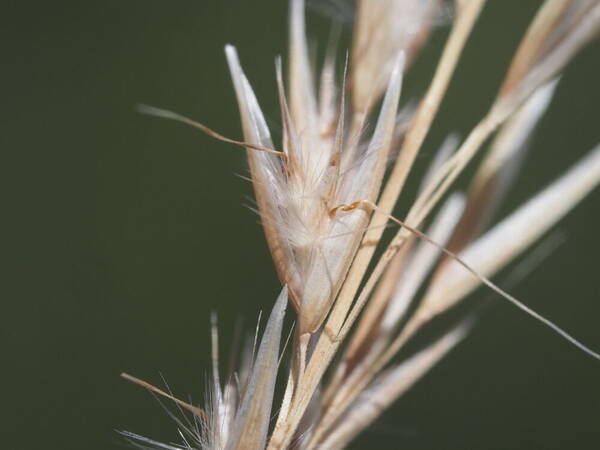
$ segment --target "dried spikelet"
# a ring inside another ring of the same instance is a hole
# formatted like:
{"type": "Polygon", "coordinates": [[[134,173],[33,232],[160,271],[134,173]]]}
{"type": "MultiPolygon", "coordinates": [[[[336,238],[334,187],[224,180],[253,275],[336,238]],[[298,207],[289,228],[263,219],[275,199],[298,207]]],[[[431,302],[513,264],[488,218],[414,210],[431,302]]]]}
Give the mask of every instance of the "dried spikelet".
{"type": "Polygon", "coordinates": [[[545,72],[550,72],[555,67],[564,65],[566,61],[572,57],[574,52],[597,34],[600,17],[600,6],[596,0],[547,0],[537,14],[521,44],[510,67],[506,78],[500,91],[500,96],[506,96],[520,84],[526,84],[531,79],[539,78],[545,72]]]}
{"type": "MultiPolygon", "coordinates": [[[[597,186],[600,181],[600,146],[594,149],[566,173],[476,240],[465,247],[460,256],[485,276],[490,276],[510,262],[541,236],[589,192],[597,186]]],[[[428,317],[444,310],[474,289],[479,283],[471,279],[453,264],[443,267],[431,284],[423,302],[428,317]]]]}
{"type": "Polygon", "coordinates": [[[248,383],[244,390],[240,404],[231,427],[231,433],[224,448],[228,450],[256,449],[264,448],[266,444],[278,365],[283,320],[288,300],[287,288],[285,286],[274,307],[266,326],[258,352],[252,367],[248,383]]]}
{"type": "Polygon", "coordinates": [[[428,347],[399,364],[384,371],[377,377],[369,388],[364,390],[349,411],[339,419],[321,445],[325,449],[344,448],[377,418],[388,407],[399,397],[408,390],[447,353],[467,335],[471,323],[465,322],[453,329],[428,347]]]}
{"type": "MultiPolygon", "coordinates": [[[[291,31],[290,91],[285,96],[281,72],[278,76],[283,123],[283,157],[249,151],[248,157],[258,205],[268,242],[282,282],[289,285],[291,298],[300,317],[300,333],[314,332],[321,324],[335,297],[360,241],[369,216],[368,212],[360,209],[341,216],[331,214],[332,209],[359,199],[375,200],[379,191],[392,141],[400,92],[404,57],[402,53],[395,56],[395,63],[390,75],[383,104],[372,137],[366,143],[345,134],[344,90],[340,92],[338,118],[334,134],[324,134],[321,130],[330,128],[329,115],[322,117],[318,109],[308,57],[304,27],[304,8],[302,0],[292,1],[290,25],[291,31]]],[[[252,144],[269,147],[273,145],[258,103],[241,69],[234,48],[226,47],[227,54],[238,97],[246,141],[252,144]]]]}
{"type": "MultiPolygon", "coordinates": [[[[232,46],[225,48],[240,111],[244,141],[231,140],[181,115],[154,109],[144,111],[192,124],[212,136],[246,148],[254,190],[268,245],[284,288],[273,308],[255,358],[248,355],[235,376],[222,382],[219,375],[216,323],[213,329],[213,374],[206,409],[200,410],[154,388],[194,414],[201,425],[196,433],[183,425],[183,449],[290,449],[343,448],[466,336],[473,318],[468,318],[403,361],[391,363],[400,349],[432,318],[444,313],[483,284],[595,358],[600,356],[496,285],[489,279],[531,246],[600,182],[600,146],[504,219],[488,228],[491,217],[523,160],[531,134],[549,105],[561,70],[579,49],[600,30],[600,3],[592,0],[546,0],[523,39],[490,110],[462,142],[451,134],[421,180],[421,186],[405,220],[390,215],[425,139],[469,35],[486,1],[482,0],[456,0],[452,28],[430,86],[405,130],[397,126],[403,72],[426,38],[442,1],[388,0],[358,2],[348,77],[336,76],[334,46],[329,48],[317,87],[308,54],[303,0],[291,0],[288,81],[284,83],[281,58],[275,64],[283,130],[281,148],[277,151],[257,99],[232,46]],[[280,401],[274,401],[286,301],[293,303],[299,323],[294,332],[286,389],[280,401]],[[465,193],[455,190],[454,181],[499,129],[465,193]],[[400,227],[378,260],[372,260],[388,219],[400,227]],[[364,124],[382,98],[372,135],[364,133],[364,124]],[[384,175],[389,154],[396,149],[400,153],[385,184],[384,175]],[[277,411],[276,423],[271,427],[271,411],[277,411]]],[[[178,448],[128,434],[143,445],[167,449],[178,448]]]]}
{"type": "Polygon", "coordinates": [[[383,94],[393,66],[394,56],[403,49],[407,55],[407,66],[411,63],[419,49],[426,39],[440,6],[440,0],[379,0],[375,2],[367,0],[358,0],[357,5],[357,17],[355,25],[350,80],[353,108],[358,113],[367,114],[372,106],[383,94]]]}
{"type": "Polygon", "coordinates": [[[469,190],[469,207],[464,213],[460,223],[457,227],[457,232],[448,246],[453,251],[458,251],[468,242],[478,235],[482,228],[486,226],[518,171],[529,147],[528,141],[539,121],[549,105],[559,80],[554,80],[539,88],[502,128],[494,140],[472,181],[469,190]]]}

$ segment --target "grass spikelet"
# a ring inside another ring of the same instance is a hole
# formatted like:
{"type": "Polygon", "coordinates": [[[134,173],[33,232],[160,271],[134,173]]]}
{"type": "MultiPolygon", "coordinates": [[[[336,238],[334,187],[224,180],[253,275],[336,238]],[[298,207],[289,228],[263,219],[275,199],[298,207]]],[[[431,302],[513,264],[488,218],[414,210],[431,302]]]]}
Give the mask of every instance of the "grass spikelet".
{"type": "Polygon", "coordinates": [[[440,0],[358,0],[352,41],[342,72],[335,71],[342,58],[335,55],[336,38],[332,39],[320,72],[309,56],[304,0],[290,0],[288,67],[277,57],[274,68],[281,115],[281,143],[275,144],[256,95],[243,70],[236,49],[230,44],[224,49],[240,113],[243,140],[230,139],[201,124],[176,113],[144,106],[141,112],[190,124],[212,137],[246,149],[251,178],[267,244],[283,288],[273,308],[256,351],[248,352],[233,374],[223,381],[218,370],[218,332],[213,322],[213,373],[204,410],[189,404],[136,378],[124,376],[190,411],[200,426],[182,433],[181,448],[126,433],[129,438],[148,448],[298,450],[343,448],[468,335],[476,315],[472,313],[403,360],[395,360],[397,353],[433,319],[446,313],[480,286],[513,304],[588,355],[600,360],[599,355],[490,279],[537,242],[600,182],[600,145],[508,215],[495,223],[491,221],[527,154],[532,135],[548,109],[563,70],[578,51],[600,31],[600,4],[596,1],[547,0],[539,10],[517,49],[488,111],[462,141],[451,133],[426,172],[418,175],[422,183],[405,217],[394,217],[393,211],[430,129],[485,0],[455,0],[449,35],[428,88],[406,122],[407,102],[401,96],[403,78],[446,5],[440,0]],[[289,352],[281,350],[287,301],[293,306],[296,324],[290,332],[289,352]],[[474,170],[465,193],[455,183],[468,166],[474,170]],[[385,246],[379,243],[389,224],[398,226],[385,246]],[[388,172],[387,163],[397,152],[397,158],[388,172]],[[373,132],[365,131],[368,120],[374,123],[373,132]],[[282,395],[275,387],[282,383],[282,395]]]}

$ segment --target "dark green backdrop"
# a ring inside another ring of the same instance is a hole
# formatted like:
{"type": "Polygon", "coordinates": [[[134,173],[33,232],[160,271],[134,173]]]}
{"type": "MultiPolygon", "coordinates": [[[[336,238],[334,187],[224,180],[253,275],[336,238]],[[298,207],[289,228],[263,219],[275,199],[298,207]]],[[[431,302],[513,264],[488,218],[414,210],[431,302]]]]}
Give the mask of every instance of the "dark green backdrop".
{"type": "MultiPolygon", "coordinates": [[[[272,123],[277,127],[278,115],[274,83],[274,56],[285,52],[286,1],[108,0],[49,2],[8,1],[3,7],[1,145],[7,161],[4,258],[6,265],[0,332],[2,402],[0,428],[2,449],[114,449],[124,445],[114,429],[124,429],[166,440],[175,439],[174,425],[145,391],[118,378],[124,370],[159,384],[162,372],[176,394],[200,399],[209,365],[208,312],[218,310],[226,343],[238,316],[251,328],[260,308],[269,308],[279,289],[255,214],[243,206],[252,192],[248,183],[235,175],[247,173],[243,152],[178,124],[137,115],[132,108],[138,101],[169,108],[195,118],[234,138],[241,136],[236,105],[222,50],[228,41],[238,46],[243,64],[272,123]]],[[[366,432],[353,448],[468,449],[564,449],[597,448],[600,437],[600,366],[515,309],[498,299],[482,318],[471,337],[366,432]]],[[[512,292],[595,348],[600,349],[598,266],[599,194],[591,194],[558,228],[567,239],[560,249],[512,292]]],[[[596,42],[579,55],[565,74],[550,110],[533,142],[531,155],[507,202],[506,212],[554,177],[600,140],[598,108],[600,104],[600,45],[596,42]]],[[[470,42],[425,150],[428,156],[449,131],[467,132],[489,105],[514,48],[539,2],[531,0],[490,1],[470,42]]],[[[405,100],[423,91],[448,29],[439,29],[408,79],[405,100]]],[[[326,37],[329,19],[314,13],[309,17],[312,32],[326,37]]]]}

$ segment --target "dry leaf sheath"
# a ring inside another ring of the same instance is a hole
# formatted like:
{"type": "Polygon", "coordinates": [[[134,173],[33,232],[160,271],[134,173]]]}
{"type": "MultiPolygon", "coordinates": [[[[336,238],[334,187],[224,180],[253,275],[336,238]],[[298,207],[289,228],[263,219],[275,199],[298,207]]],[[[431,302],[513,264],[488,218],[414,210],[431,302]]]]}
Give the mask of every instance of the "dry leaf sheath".
{"type": "MultiPolygon", "coordinates": [[[[530,136],[549,105],[565,64],[600,30],[600,2],[593,0],[547,0],[538,12],[517,50],[492,106],[463,141],[451,135],[435,157],[406,216],[401,220],[390,216],[431,125],[485,0],[455,0],[450,32],[429,87],[415,108],[408,110],[401,93],[403,75],[423,45],[446,2],[434,0],[357,0],[353,42],[343,71],[335,72],[342,60],[330,47],[318,77],[309,53],[305,28],[305,1],[290,0],[290,36],[287,77],[278,58],[275,69],[281,110],[282,141],[276,144],[233,45],[225,49],[240,113],[243,141],[231,140],[192,120],[164,110],[144,106],[143,112],[192,124],[217,139],[245,147],[258,208],[267,242],[283,288],[254,352],[250,344],[236,372],[223,379],[219,376],[216,324],[213,329],[215,368],[204,410],[174,399],[194,415],[194,423],[179,422],[182,446],[162,444],[126,432],[127,437],[144,447],[168,449],[342,449],[469,333],[471,316],[404,361],[394,363],[393,356],[430,320],[448,310],[483,284],[595,358],[599,355],[489,281],[492,277],[537,241],[600,182],[600,145],[531,199],[494,225],[489,223],[526,154],[530,136]],[[455,187],[455,180],[479,153],[481,157],[465,194],[455,187]],[[297,318],[288,347],[283,354],[284,316],[289,301],[297,318]],[[398,226],[389,244],[373,259],[385,227],[391,223],[398,226]],[[285,384],[285,392],[277,394],[276,383],[285,384]],[[392,155],[396,160],[385,175],[392,155]]],[[[150,386],[128,375],[129,379],[146,387],[150,386]]],[[[173,397],[151,386],[153,392],[173,397]]]]}

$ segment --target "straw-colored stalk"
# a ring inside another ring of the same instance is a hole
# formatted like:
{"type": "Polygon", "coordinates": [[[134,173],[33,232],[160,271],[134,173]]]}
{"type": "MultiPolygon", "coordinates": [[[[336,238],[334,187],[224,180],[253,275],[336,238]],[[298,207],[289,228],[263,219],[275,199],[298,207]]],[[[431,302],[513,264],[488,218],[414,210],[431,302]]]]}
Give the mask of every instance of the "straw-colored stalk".
{"type": "MultiPolygon", "coordinates": [[[[444,313],[483,284],[593,357],[598,355],[489,280],[533,244],[600,182],[600,146],[508,216],[490,226],[489,221],[524,156],[530,136],[549,105],[563,68],[600,29],[600,2],[592,0],[547,0],[535,17],[516,52],[498,94],[488,112],[462,142],[450,136],[433,162],[405,219],[391,215],[435,117],[485,0],[456,0],[450,32],[430,85],[408,122],[398,119],[406,116],[401,97],[402,77],[429,35],[443,2],[435,0],[358,0],[351,56],[342,74],[335,74],[339,58],[329,49],[317,84],[306,43],[304,0],[290,0],[289,72],[285,83],[281,60],[277,59],[276,72],[283,127],[281,143],[275,144],[251,85],[244,74],[234,46],[225,47],[239,107],[244,141],[231,140],[188,118],[156,108],[144,107],[144,112],[189,123],[216,138],[246,148],[253,187],[266,238],[283,288],[255,351],[246,353],[237,372],[222,381],[218,371],[217,330],[213,327],[214,374],[205,410],[174,399],[194,415],[197,427],[180,422],[183,449],[331,449],[344,447],[469,333],[470,317],[403,362],[392,364],[392,358],[430,319],[444,313]],[[466,195],[454,187],[455,180],[479,153],[484,152],[466,195]],[[283,321],[288,301],[297,317],[288,353],[282,354],[283,321]],[[399,228],[376,262],[373,258],[387,224],[396,224],[399,228]],[[277,380],[287,383],[282,398],[274,394],[277,380]],[[363,131],[369,118],[376,122],[372,134],[363,131]],[[386,177],[389,155],[397,156],[386,177]]],[[[146,446],[169,449],[180,448],[127,434],[146,446]]],[[[172,399],[170,395],[128,375],[130,379],[172,399]]]]}

